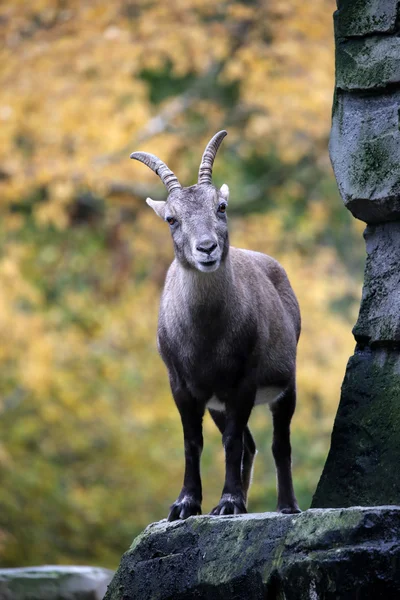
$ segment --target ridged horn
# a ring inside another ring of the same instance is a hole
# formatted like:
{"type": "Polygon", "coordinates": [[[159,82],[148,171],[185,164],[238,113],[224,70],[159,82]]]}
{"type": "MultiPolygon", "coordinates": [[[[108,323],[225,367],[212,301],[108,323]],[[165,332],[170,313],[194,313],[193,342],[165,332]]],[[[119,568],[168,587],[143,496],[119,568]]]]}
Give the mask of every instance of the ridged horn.
{"type": "Polygon", "coordinates": [[[182,187],[178,180],[176,176],[161,159],[152,154],[144,152],[135,152],[130,155],[130,159],[135,159],[145,164],[157,174],[160,178],[166,187],[170,194],[174,189],[181,189],[182,187]]]}
{"type": "Polygon", "coordinates": [[[217,152],[224,138],[227,134],[226,130],[222,130],[213,136],[213,137],[209,142],[203,154],[199,170],[198,181],[199,184],[212,183],[212,173],[213,165],[215,158],[217,152]]]}

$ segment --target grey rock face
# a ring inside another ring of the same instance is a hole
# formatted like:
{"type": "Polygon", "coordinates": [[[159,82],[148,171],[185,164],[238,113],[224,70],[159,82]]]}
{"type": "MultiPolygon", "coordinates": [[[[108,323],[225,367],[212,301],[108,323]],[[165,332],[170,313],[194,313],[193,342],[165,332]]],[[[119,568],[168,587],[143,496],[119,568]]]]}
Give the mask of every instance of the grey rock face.
{"type": "Polygon", "coordinates": [[[367,95],[351,94],[338,91],[334,107],[330,144],[330,154],[340,193],[345,204],[354,216],[369,223],[381,222],[400,219],[400,133],[399,126],[400,92],[375,96],[367,95]]]}
{"type": "Polygon", "coordinates": [[[270,599],[355,600],[398,599],[400,587],[400,507],[381,507],[332,510],[311,510],[298,515],[278,515],[274,513],[219,517],[192,517],[184,521],[171,523],[163,522],[149,526],[134,542],[130,549],[123,557],[119,568],[109,587],[105,600],[225,600],[229,598],[241,600],[261,600],[270,599]]]}
{"type": "MultiPolygon", "coordinates": [[[[378,343],[391,345],[395,342],[400,342],[400,221],[367,227],[364,235],[366,240],[367,258],[363,291],[360,311],[358,320],[353,330],[356,340],[362,343],[374,344],[378,343]]],[[[400,370],[396,376],[400,376],[400,370]]]]}
{"type": "Polygon", "coordinates": [[[338,38],[343,37],[352,37],[375,33],[393,33],[396,27],[397,9],[398,2],[391,0],[337,0],[338,10],[334,15],[335,23],[335,31],[338,38]]]}
{"type": "Polygon", "coordinates": [[[396,37],[388,37],[374,36],[365,38],[351,39],[337,43],[336,54],[336,86],[342,90],[368,90],[376,88],[383,88],[400,81],[400,39],[396,37]]]}
{"type": "Polygon", "coordinates": [[[341,399],[332,435],[331,449],[313,500],[313,506],[324,507],[338,507],[360,505],[366,506],[382,504],[383,498],[389,504],[399,504],[400,494],[400,479],[398,475],[398,466],[400,459],[400,446],[399,442],[400,430],[400,352],[382,347],[372,349],[367,346],[359,349],[349,360],[343,385],[341,399]]]}
{"type": "Polygon", "coordinates": [[[369,224],[365,232],[367,252],[364,286],[359,317],[353,331],[357,343],[356,352],[349,362],[342,388],[341,399],[332,435],[330,452],[311,506],[324,507],[400,503],[400,483],[397,466],[400,455],[400,174],[400,71],[399,2],[394,0],[341,0],[335,13],[336,55],[336,91],[333,112],[330,152],[335,174],[343,201],[353,215],[369,224]]]}
{"type": "Polygon", "coordinates": [[[338,2],[338,10],[335,14],[336,60],[336,94],[333,109],[330,151],[333,168],[344,203],[356,217],[369,223],[374,223],[400,219],[400,132],[399,128],[400,94],[400,40],[396,18],[399,4],[396,0],[343,0],[338,2]]]}
{"type": "Polygon", "coordinates": [[[34,567],[10,569],[0,569],[0,600],[102,600],[113,574],[110,570],[95,567],[55,566],[34,567]]]}

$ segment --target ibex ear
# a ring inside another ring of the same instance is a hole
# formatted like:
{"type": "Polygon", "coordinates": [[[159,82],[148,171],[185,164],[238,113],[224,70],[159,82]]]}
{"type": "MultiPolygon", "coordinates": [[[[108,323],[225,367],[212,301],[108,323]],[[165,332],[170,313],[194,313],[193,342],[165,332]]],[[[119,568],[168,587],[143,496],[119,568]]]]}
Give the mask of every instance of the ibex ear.
{"type": "Polygon", "coordinates": [[[219,192],[223,199],[227,201],[228,203],[229,197],[229,189],[227,185],[225,184],[224,183],[221,187],[219,192]]]}
{"type": "Polygon", "coordinates": [[[165,206],[166,202],[164,201],[155,201],[150,198],[146,198],[146,203],[155,211],[158,216],[164,220],[165,216],[165,206]]]}

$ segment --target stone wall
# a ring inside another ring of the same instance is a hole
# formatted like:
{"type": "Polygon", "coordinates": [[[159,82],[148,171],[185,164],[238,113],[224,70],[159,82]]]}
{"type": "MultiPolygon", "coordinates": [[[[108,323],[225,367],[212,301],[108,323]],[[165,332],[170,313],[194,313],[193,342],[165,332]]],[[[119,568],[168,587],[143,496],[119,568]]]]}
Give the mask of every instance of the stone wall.
{"type": "Polygon", "coordinates": [[[363,291],[359,317],[353,331],[357,344],[354,356],[350,358],[342,388],[342,394],[332,436],[330,453],[313,500],[313,507],[332,507],[362,505],[400,504],[400,478],[396,475],[400,458],[400,121],[400,53],[399,2],[392,0],[339,0],[335,18],[336,58],[336,84],[330,145],[330,154],[339,189],[345,205],[354,216],[368,223],[365,233],[367,256],[363,291]]]}

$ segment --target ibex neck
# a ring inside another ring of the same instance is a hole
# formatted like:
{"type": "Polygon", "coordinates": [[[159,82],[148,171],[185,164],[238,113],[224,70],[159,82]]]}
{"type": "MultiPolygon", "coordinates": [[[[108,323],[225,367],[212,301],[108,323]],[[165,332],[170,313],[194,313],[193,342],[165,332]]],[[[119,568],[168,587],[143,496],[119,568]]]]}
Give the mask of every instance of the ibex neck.
{"type": "Polygon", "coordinates": [[[217,271],[207,273],[201,272],[195,269],[187,269],[180,265],[178,266],[180,295],[184,301],[186,306],[194,308],[201,305],[204,309],[207,305],[214,306],[217,304],[223,304],[228,305],[228,300],[232,298],[233,288],[233,273],[230,259],[228,255],[220,266],[217,271]]]}

